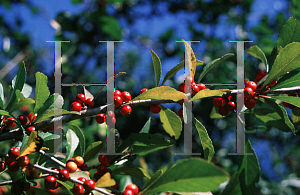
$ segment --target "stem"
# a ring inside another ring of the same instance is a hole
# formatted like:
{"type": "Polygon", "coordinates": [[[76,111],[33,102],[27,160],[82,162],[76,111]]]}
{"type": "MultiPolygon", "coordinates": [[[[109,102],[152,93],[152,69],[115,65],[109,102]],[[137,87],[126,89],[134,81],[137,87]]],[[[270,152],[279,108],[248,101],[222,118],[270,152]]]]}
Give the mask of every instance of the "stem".
{"type": "Polygon", "coordinates": [[[46,157],[50,160],[57,164],[58,165],[65,168],[66,165],[60,161],[53,157],[47,154],[42,150],[39,150],[38,152],[46,157]]]}

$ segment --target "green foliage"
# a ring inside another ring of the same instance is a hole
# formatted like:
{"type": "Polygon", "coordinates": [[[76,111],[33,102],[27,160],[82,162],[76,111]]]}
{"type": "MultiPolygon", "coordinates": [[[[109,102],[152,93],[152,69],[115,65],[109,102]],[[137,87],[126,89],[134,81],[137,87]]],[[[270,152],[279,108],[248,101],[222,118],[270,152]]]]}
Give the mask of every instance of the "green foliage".
{"type": "Polygon", "coordinates": [[[155,52],[151,49],[150,50],[152,57],[154,69],[155,74],[156,86],[157,87],[159,86],[159,82],[161,77],[161,62],[159,58],[155,52]]]}
{"type": "Polygon", "coordinates": [[[100,151],[102,147],[102,142],[100,141],[96,142],[95,141],[92,145],[88,146],[88,147],[85,153],[83,159],[84,157],[85,162],[87,162],[97,155],[100,151]]]}
{"type": "Polygon", "coordinates": [[[175,192],[205,192],[212,191],[217,189],[221,183],[225,182],[229,178],[226,172],[205,161],[198,158],[189,158],[191,159],[186,159],[178,161],[172,168],[168,169],[165,173],[161,174],[159,178],[156,180],[158,173],[155,177],[154,182],[150,180],[151,184],[143,190],[144,194],[154,194],[154,193],[170,191],[175,192]]]}
{"type": "Polygon", "coordinates": [[[256,45],[255,46],[251,46],[247,51],[249,54],[256,58],[260,59],[264,64],[266,68],[266,69],[268,73],[269,67],[269,66],[265,55],[263,51],[256,45]]]}
{"type": "Polygon", "coordinates": [[[162,123],[163,127],[168,134],[172,137],[174,136],[176,140],[178,139],[181,133],[182,129],[182,123],[180,117],[175,114],[174,112],[167,108],[163,106],[161,106],[160,117],[160,119],[162,123]]]}
{"type": "Polygon", "coordinates": [[[213,68],[218,64],[224,60],[232,56],[234,56],[234,54],[230,53],[228,54],[226,54],[220,58],[218,58],[212,61],[206,65],[204,67],[200,75],[199,74],[198,82],[197,80],[198,84],[206,74],[213,68]]]}
{"type": "Polygon", "coordinates": [[[294,18],[296,17],[290,17],[288,21],[286,23],[281,29],[279,33],[279,34],[277,42],[277,47],[281,47],[283,48],[290,43],[295,42],[300,42],[300,23],[294,18]]]}

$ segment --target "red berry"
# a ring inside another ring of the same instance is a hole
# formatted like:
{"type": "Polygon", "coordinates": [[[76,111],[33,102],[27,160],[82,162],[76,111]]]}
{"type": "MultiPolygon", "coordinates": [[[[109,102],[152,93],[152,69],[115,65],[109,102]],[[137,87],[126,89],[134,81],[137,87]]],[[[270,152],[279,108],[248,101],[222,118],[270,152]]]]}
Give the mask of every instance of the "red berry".
{"type": "Polygon", "coordinates": [[[63,181],[67,181],[69,178],[69,171],[66,169],[61,169],[59,172],[58,176],[59,180],[63,181]]]}
{"type": "Polygon", "coordinates": [[[235,103],[233,101],[229,101],[225,106],[226,110],[231,111],[233,111],[235,108],[235,103]]]}
{"type": "Polygon", "coordinates": [[[140,92],[140,94],[144,93],[145,92],[149,90],[147,88],[143,88],[140,92]]]}
{"type": "Polygon", "coordinates": [[[251,99],[247,99],[245,102],[245,106],[249,109],[253,108],[254,107],[256,103],[254,98],[249,98],[251,99]]]}
{"type": "Polygon", "coordinates": [[[84,192],[84,187],[82,185],[78,184],[74,184],[74,187],[72,189],[73,194],[76,195],[82,195],[84,192]]]}
{"type": "Polygon", "coordinates": [[[96,119],[97,123],[101,124],[105,122],[106,118],[106,114],[102,113],[96,115],[96,119]]]}
{"type": "Polygon", "coordinates": [[[107,117],[106,124],[107,122],[107,125],[111,126],[115,124],[116,123],[116,119],[113,115],[113,117],[107,117]]]}
{"type": "Polygon", "coordinates": [[[27,124],[28,122],[28,118],[26,116],[22,115],[18,116],[18,118],[19,122],[20,120],[21,125],[23,125],[23,126],[27,124]]]}
{"type": "Polygon", "coordinates": [[[180,108],[178,111],[178,115],[182,118],[183,118],[183,108],[180,108]]]}
{"type": "Polygon", "coordinates": [[[219,114],[222,114],[220,115],[225,116],[229,114],[229,112],[230,111],[226,110],[225,106],[221,106],[220,108],[219,106],[219,114]]]}
{"type": "Polygon", "coordinates": [[[84,164],[80,166],[80,169],[83,170],[88,167],[86,163],[82,163],[84,164]]]}
{"type": "Polygon", "coordinates": [[[254,90],[253,92],[252,88],[248,88],[250,87],[244,89],[244,94],[245,98],[249,99],[253,97],[254,95],[254,90]]]}
{"type": "Polygon", "coordinates": [[[161,106],[158,104],[154,104],[156,105],[151,105],[150,110],[152,113],[156,114],[160,112],[161,110],[161,106]]]}
{"type": "Polygon", "coordinates": [[[194,78],[192,76],[188,76],[185,80],[185,81],[189,81],[191,84],[194,83],[194,78]]]}
{"type": "Polygon", "coordinates": [[[107,114],[107,116],[111,117],[115,117],[115,115],[113,111],[108,111],[107,114]]]}
{"type": "Polygon", "coordinates": [[[120,107],[122,105],[123,101],[121,96],[114,96],[114,106],[116,107],[120,107]]]}
{"type": "Polygon", "coordinates": [[[113,96],[117,96],[117,95],[121,96],[122,95],[121,91],[117,90],[116,89],[113,93],[113,96]]]}
{"type": "Polygon", "coordinates": [[[196,85],[192,85],[192,95],[196,95],[200,90],[200,88],[196,85]]]}
{"type": "Polygon", "coordinates": [[[87,191],[82,195],[94,195],[94,193],[93,192],[89,192],[87,191]]]}
{"type": "Polygon", "coordinates": [[[22,171],[25,172],[27,178],[31,176],[32,172],[32,168],[30,166],[26,166],[22,168],[22,171]]]}
{"type": "Polygon", "coordinates": [[[88,171],[82,171],[85,173],[90,177],[90,172],[88,171]]]}
{"type": "Polygon", "coordinates": [[[125,91],[123,91],[122,94],[122,98],[125,103],[128,103],[131,99],[131,94],[129,92],[125,91]]]}
{"type": "Polygon", "coordinates": [[[22,157],[18,158],[17,162],[20,167],[23,167],[28,165],[29,164],[29,160],[28,156],[20,156],[22,157]]]}
{"type": "Polygon", "coordinates": [[[282,102],[285,107],[289,107],[290,104],[286,102],[282,102]]]}
{"type": "Polygon", "coordinates": [[[30,188],[30,184],[28,183],[23,183],[22,186],[22,190],[24,191],[28,191],[30,188]]]}
{"type": "Polygon", "coordinates": [[[38,114],[36,112],[33,116],[33,112],[31,112],[28,116],[28,118],[31,124],[34,120],[35,120],[38,114]]]}
{"type": "Polygon", "coordinates": [[[248,81],[246,84],[245,88],[250,88],[254,91],[255,91],[257,87],[255,82],[253,81],[248,81]]]}
{"type": "Polygon", "coordinates": [[[197,86],[198,86],[200,91],[206,89],[206,86],[202,83],[198,83],[197,86]]]}
{"type": "Polygon", "coordinates": [[[11,162],[8,166],[8,169],[12,172],[17,172],[19,170],[19,166],[17,162],[15,161],[11,162]]]}
{"type": "Polygon", "coordinates": [[[87,179],[84,183],[84,187],[86,191],[92,191],[95,187],[96,186],[95,182],[91,179],[87,179]]]}
{"type": "Polygon", "coordinates": [[[53,176],[47,176],[44,181],[44,185],[46,189],[56,189],[58,186],[56,180],[57,179],[53,176]]]}
{"type": "Polygon", "coordinates": [[[120,185],[117,181],[116,184],[113,186],[111,187],[117,190],[121,189],[120,188],[120,185]]]}
{"type": "Polygon", "coordinates": [[[81,111],[81,104],[78,102],[73,102],[71,105],[71,110],[73,111],[77,111],[77,112],[81,111]]]}
{"type": "Polygon", "coordinates": [[[6,125],[9,127],[13,128],[16,124],[14,121],[17,121],[12,117],[10,117],[6,119],[6,125]]]}
{"type": "Polygon", "coordinates": [[[223,104],[224,100],[221,98],[214,98],[213,103],[215,107],[221,107],[223,104]]]}
{"type": "Polygon", "coordinates": [[[15,184],[13,185],[12,185],[11,189],[11,193],[15,195],[23,194],[22,193],[22,191],[21,186],[20,186],[16,184],[15,184]]]}
{"type": "Polygon", "coordinates": [[[131,106],[127,105],[126,105],[122,106],[122,107],[120,111],[120,113],[124,116],[130,115],[132,111],[132,110],[131,106]]]}
{"type": "Polygon", "coordinates": [[[256,74],[256,78],[258,81],[262,79],[262,78],[266,76],[266,73],[265,72],[261,70],[262,71],[258,71],[256,74]]]}
{"type": "Polygon", "coordinates": [[[87,180],[85,177],[79,177],[77,180],[84,182],[87,180]]]}
{"type": "Polygon", "coordinates": [[[67,162],[66,165],[66,170],[70,171],[69,172],[69,173],[73,173],[76,172],[77,168],[78,168],[75,162],[69,161],[71,162],[67,162]]]}
{"type": "Polygon", "coordinates": [[[8,165],[12,162],[14,161],[9,158],[5,158],[5,164],[8,165]]]}
{"type": "Polygon", "coordinates": [[[14,147],[10,148],[10,149],[8,153],[9,157],[14,159],[20,155],[20,151],[17,147],[14,147]]]}
{"type": "Polygon", "coordinates": [[[86,96],[83,94],[78,94],[76,97],[76,102],[79,102],[81,104],[85,102],[86,100],[86,96]]]}
{"type": "Polygon", "coordinates": [[[183,92],[184,94],[185,92],[185,83],[181,83],[179,86],[179,91],[183,92]]]}
{"type": "MultiPolygon", "coordinates": [[[[107,167],[105,165],[101,164],[97,167],[97,172],[102,175],[107,172],[107,167]]],[[[98,160],[100,157],[99,155],[99,157],[98,160]]],[[[100,160],[99,161],[100,163],[100,160]]]]}
{"type": "Polygon", "coordinates": [[[95,106],[94,105],[94,101],[92,104],[93,99],[91,98],[87,98],[85,102],[85,105],[89,107],[95,106]]]}
{"type": "Polygon", "coordinates": [[[79,156],[75,157],[75,162],[77,165],[77,167],[81,167],[84,163],[84,161],[83,157],[79,156]]]}
{"type": "Polygon", "coordinates": [[[98,159],[101,164],[106,166],[107,165],[110,163],[110,157],[107,155],[99,155],[98,159]]]}
{"type": "Polygon", "coordinates": [[[135,184],[131,184],[127,185],[125,189],[130,190],[135,194],[133,195],[137,195],[139,192],[139,190],[138,186],[135,185],[135,184]]]}
{"type": "Polygon", "coordinates": [[[134,193],[130,190],[126,189],[121,193],[124,195],[134,195],[134,193]]]}
{"type": "Polygon", "coordinates": [[[5,161],[1,161],[0,164],[0,172],[4,171],[6,167],[5,161]]]}
{"type": "Polygon", "coordinates": [[[274,86],[277,82],[276,78],[275,80],[274,78],[268,85],[270,88],[274,86]]]}
{"type": "Polygon", "coordinates": [[[31,133],[32,132],[36,130],[37,129],[33,126],[30,126],[26,128],[26,134],[29,136],[31,133]]]}

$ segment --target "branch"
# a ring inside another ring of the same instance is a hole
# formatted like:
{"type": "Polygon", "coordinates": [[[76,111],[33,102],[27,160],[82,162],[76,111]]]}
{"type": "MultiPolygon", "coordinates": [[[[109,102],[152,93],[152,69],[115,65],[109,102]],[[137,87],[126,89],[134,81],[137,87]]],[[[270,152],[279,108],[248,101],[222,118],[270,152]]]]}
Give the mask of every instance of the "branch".
{"type": "MultiPolygon", "coordinates": [[[[109,105],[105,105],[96,108],[85,110],[80,111],[78,115],[76,114],[69,114],[57,117],[55,117],[52,119],[47,120],[40,122],[39,122],[35,125],[37,130],[45,129],[53,126],[54,122],[61,121],[65,123],[69,122],[73,120],[94,116],[100,113],[105,113],[108,106],[109,105]]],[[[123,105],[138,106],[147,106],[155,104],[170,103],[177,103],[172,100],[161,100],[149,99],[147,100],[138,100],[123,104],[123,105]]],[[[22,129],[18,128],[5,133],[0,134],[0,141],[15,139],[22,140],[23,133],[22,129]]],[[[300,86],[296,86],[296,87],[285,88],[267,91],[263,92],[263,94],[291,94],[296,92],[300,92],[300,86]]],[[[229,90],[224,89],[226,90],[219,90],[224,92],[229,95],[230,94],[232,94],[243,93],[244,89],[232,90],[227,89],[229,90]]],[[[121,108],[119,107],[114,109],[117,110],[121,108]]]]}

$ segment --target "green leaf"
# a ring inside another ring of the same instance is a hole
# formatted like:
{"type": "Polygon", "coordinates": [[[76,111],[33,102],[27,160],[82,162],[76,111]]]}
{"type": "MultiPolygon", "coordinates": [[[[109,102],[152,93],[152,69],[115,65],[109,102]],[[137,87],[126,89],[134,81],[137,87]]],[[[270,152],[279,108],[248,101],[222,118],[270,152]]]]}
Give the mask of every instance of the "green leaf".
{"type": "Polygon", "coordinates": [[[151,178],[146,184],[143,189],[145,189],[143,191],[147,190],[147,188],[153,184],[153,183],[157,181],[159,177],[163,174],[163,171],[162,170],[158,170],[151,178]]]}
{"type": "Polygon", "coordinates": [[[8,103],[6,107],[6,111],[7,109],[10,113],[11,107],[13,107],[16,101],[16,90],[22,91],[25,82],[26,76],[26,71],[24,62],[22,62],[19,66],[19,67],[15,83],[15,87],[14,87],[12,92],[8,103]]]}
{"type": "Polygon", "coordinates": [[[276,59],[268,76],[263,85],[264,86],[271,82],[273,79],[278,78],[284,75],[288,72],[290,72],[300,67],[300,52],[299,47],[300,49],[300,43],[298,42],[293,42],[295,43],[291,43],[284,47],[280,53],[278,54],[276,59]]]}
{"type": "Polygon", "coordinates": [[[102,147],[102,142],[100,141],[92,143],[89,147],[88,145],[88,147],[83,158],[84,158],[84,161],[87,162],[96,156],[100,151],[102,147]]]}
{"type": "Polygon", "coordinates": [[[269,58],[269,69],[271,69],[273,65],[278,54],[278,50],[277,47],[274,47],[269,58]]]}
{"type": "Polygon", "coordinates": [[[146,122],[144,126],[140,132],[141,133],[149,133],[151,120],[151,118],[150,116],[147,122],[146,122]]]}
{"type": "Polygon", "coordinates": [[[0,110],[0,115],[10,116],[10,113],[4,110],[0,110]]]}
{"type": "Polygon", "coordinates": [[[249,53],[249,54],[256,58],[260,59],[264,64],[266,68],[266,69],[268,73],[269,67],[267,66],[269,66],[265,55],[263,51],[256,45],[252,46],[246,51],[249,53]]]}
{"type": "Polygon", "coordinates": [[[23,94],[18,90],[15,91],[16,97],[16,101],[14,105],[14,107],[13,105],[10,109],[10,112],[12,112],[19,109],[20,108],[26,105],[34,104],[35,102],[35,101],[29,98],[24,98],[23,94]]]}
{"type": "Polygon", "coordinates": [[[223,116],[220,114],[219,113],[216,107],[213,106],[212,110],[210,114],[210,118],[212,119],[221,118],[223,118],[227,116],[223,116]]]}
{"type": "Polygon", "coordinates": [[[190,73],[190,77],[191,75],[194,79],[196,68],[196,58],[193,51],[191,47],[186,41],[182,40],[184,42],[185,48],[185,49],[187,56],[188,60],[187,58],[185,61],[189,67],[190,73]]]}
{"type": "Polygon", "coordinates": [[[158,87],[161,76],[161,62],[159,58],[155,52],[151,49],[150,50],[153,62],[154,69],[156,81],[156,87],[158,87]]]}
{"type": "MultiPolygon", "coordinates": [[[[55,140],[60,138],[59,134],[58,136],[54,135],[53,138],[49,137],[50,138],[52,138],[45,141],[44,142],[43,147],[50,149],[44,152],[47,152],[49,154],[55,154],[57,153],[60,148],[61,150],[62,144],[61,140],[55,140]]],[[[49,159],[46,157],[42,155],[41,156],[39,160],[38,164],[42,164],[48,161],[49,159]]],[[[40,132],[39,135],[41,134],[40,132]]],[[[46,138],[47,140],[47,137],[46,138]]]]}
{"type": "Polygon", "coordinates": [[[226,54],[220,58],[218,58],[212,61],[206,65],[204,67],[198,79],[198,83],[197,81],[198,84],[206,74],[213,68],[218,64],[224,60],[230,57],[234,56],[234,54],[233,53],[229,53],[227,54],[226,54]]]}
{"type": "Polygon", "coordinates": [[[83,0],[72,0],[72,3],[75,4],[79,4],[83,2],[83,0]]]}
{"type": "Polygon", "coordinates": [[[86,99],[90,98],[94,99],[94,96],[84,87],[86,86],[83,86],[84,90],[84,93],[86,97],[86,99]]]}
{"type": "Polygon", "coordinates": [[[169,100],[178,101],[185,98],[185,94],[173,88],[166,86],[159,86],[161,87],[157,87],[150,89],[147,91],[139,95],[132,100],[130,101],[143,100],[152,99],[156,99],[161,100],[161,99],[165,100],[169,100]]]}
{"type": "Polygon", "coordinates": [[[169,191],[176,192],[205,192],[212,191],[218,189],[219,185],[227,180],[228,180],[228,174],[223,170],[204,160],[197,158],[191,158],[189,159],[179,160],[173,167],[169,169],[145,190],[143,191],[145,195],[148,194],[152,194],[169,191]]]}
{"type": "Polygon", "coordinates": [[[24,149],[28,141],[29,138],[30,137],[25,134],[23,137],[22,142],[22,144],[20,148],[20,152],[22,152],[24,149]]]}
{"type": "Polygon", "coordinates": [[[123,167],[119,167],[113,170],[112,172],[113,176],[115,174],[129,175],[133,177],[140,178],[146,177],[150,179],[150,177],[143,169],[138,167],[134,167],[122,166],[123,167]]]}
{"type": "Polygon", "coordinates": [[[296,86],[300,86],[300,71],[293,71],[289,73],[284,75],[284,76],[280,78],[276,85],[270,89],[273,90],[283,88],[287,88],[296,86]]]}
{"type": "Polygon", "coordinates": [[[221,97],[223,94],[224,93],[218,90],[215,90],[205,89],[200,91],[190,100],[189,101],[189,102],[194,101],[198,99],[209,97],[221,97]]]}
{"type": "Polygon", "coordinates": [[[299,108],[300,108],[300,101],[299,97],[287,96],[271,96],[271,99],[274,99],[283,101],[291,104],[299,108]]]}
{"type": "MultiPolygon", "coordinates": [[[[21,92],[24,96],[24,97],[28,98],[31,94],[32,90],[32,87],[29,85],[25,83],[24,84],[23,88],[21,92]]],[[[15,86],[16,80],[16,75],[12,81],[12,88],[16,87],[15,86]]]]}
{"type": "Polygon", "coordinates": [[[246,114],[247,113],[251,113],[255,114],[255,116],[264,122],[284,132],[291,132],[295,133],[295,129],[289,118],[285,109],[284,108],[273,101],[268,99],[259,98],[259,100],[267,104],[271,108],[264,108],[247,110],[246,114]]]}
{"type": "Polygon", "coordinates": [[[229,182],[226,186],[224,190],[222,191],[221,195],[242,195],[242,192],[240,184],[238,172],[235,172],[231,178],[229,182]]]}
{"type": "Polygon", "coordinates": [[[79,139],[80,151],[80,156],[84,156],[83,155],[85,151],[85,137],[82,131],[78,126],[73,124],[74,125],[70,125],[70,127],[75,133],[79,139]]]}
{"type": "Polygon", "coordinates": [[[253,155],[241,155],[239,156],[238,167],[239,165],[238,171],[239,179],[242,192],[243,195],[253,195],[255,190],[255,183],[258,183],[259,179],[260,171],[259,163],[256,155],[253,149],[249,140],[247,140],[245,147],[245,153],[253,153],[253,155]]]}
{"type": "Polygon", "coordinates": [[[202,147],[203,147],[204,155],[204,159],[208,160],[210,163],[213,158],[215,151],[214,153],[214,148],[212,142],[212,141],[209,136],[206,129],[200,121],[198,121],[194,116],[193,118],[193,123],[194,123],[196,128],[198,132],[202,147]]]}
{"type": "MultiPolygon", "coordinates": [[[[162,84],[163,86],[165,82],[170,78],[171,78],[176,75],[176,73],[180,70],[184,68],[184,60],[182,61],[169,71],[168,71],[163,80],[162,84]]],[[[199,60],[196,60],[196,66],[201,65],[203,65],[203,62],[199,60]]]]}
{"type": "Polygon", "coordinates": [[[45,141],[56,139],[57,139],[61,137],[59,135],[48,132],[46,133],[40,132],[38,135],[45,141]]]}
{"type": "Polygon", "coordinates": [[[300,110],[298,109],[293,109],[292,112],[292,117],[294,125],[296,126],[300,125],[300,110]]]}
{"type": "Polygon", "coordinates": [[[70,129],[69,128],[66,134],[67,144],[67,152],[66,150],[67,155],[65,159],[68,160],[72,157],[79,143],[79,139],[74,131],[70,129]]]}
{"type": "Polygon", "coordinates": [[[43,104],[38,110],[36,113],[38,114],[35,120],[38,121],[39,118],[43,117],[43,115],[48,109],[53,107],[54,105],[55,100],[60,97],[56,94],[52,94],[52,95],[47,98],[47,99],[43,104]]]}
{"type": "Polygon", "coordinates": [[[182,122],[179,116],[169,109],[164,107],[165,106],[161,106],[160,117],[160,119],[162,123],[162,125],[166,132],[172,137],[174,136],[176,140],[178,139],[181,133],[182,129],[182,122]]]}
{"type": "Polygon", "coordinates": [[[35,105],[33,113],[37,113],[37,112],[43,105],[48,98],[48,97],[50,94],[49,87],[48,89],[47,83],[48,79],[47,76],[42,73],[38,72],[37,72],[35,76],[36,76],[36,80],[35,95],[35,105]]]}
{"type": "Polygon", "coordinates": [[[143,133],[138,133],[140,134],[135,134],[130,136],[126,139],[123,142],[120,146],[117,151],[119,153],[123,153],[127,152],[131,154],[137,154],[142,156],[155,151],[169,147],[170,147],[176,142],[172,140],[171,141],[167,140],[165,140],[163,136],[160,136],[151,134],[143,133]]]}
{"type": "Polygon", "coordinates": [[[300,23],[296,20],[294,16],[292,17],[289,18],[289,19],[284,25],[281,29],[279,33],[279,35],[277,41],[277,47],[283,47],[283,48],[290,43],[295,42],[300,42],[300,23]]]}
{"type": "Polygon", "coordinates": [[[2,84],[0,82],[0,108],[3,109],[4,107],[3,108],[4,104],[4,93],[2,84]]]}
{"type": "Polygon", "coordinates": [[[56,181],[66,188],[68,193],[68,194],[73,195],[73,192],[72,194],[71,189],[74,187],[69,185],[65,182],[63,182],[59,180],[56,180],[56,181]]]}

